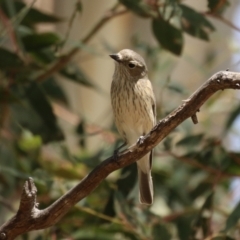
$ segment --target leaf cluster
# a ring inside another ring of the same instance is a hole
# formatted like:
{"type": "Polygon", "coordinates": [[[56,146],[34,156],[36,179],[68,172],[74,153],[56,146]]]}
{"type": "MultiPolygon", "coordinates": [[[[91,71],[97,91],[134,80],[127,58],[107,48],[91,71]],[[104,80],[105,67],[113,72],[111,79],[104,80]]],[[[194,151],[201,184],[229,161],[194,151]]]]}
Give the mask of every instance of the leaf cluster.
{"type": "MultiPolygon", "coordinates": [[[[120,143],[116,138],[117,133],[114,127],[107,129],[94,128],[89,131],[90,123],[80,115],[74,133],[65,133],[59,123],[53,103],[59,103],[71,112],[64,88],[58,84],[56,73],[67,81],[71,81],[94,90],[98,90],[86,73],[69,56],[88,45],[80,40],[77,47],[64,54],[61,52],[69,33],[62,37],[57,31],[38,32],[38,24],[54,25],[61,23],[68,24],[70,29],[73,19],[78,12],[85,11],[81,1],[77,1],[70,21],[54,15],[46,13],[23,1],[0,0],[0,17],[1,21],[0,38],[0,145],[0,223],[6,221],[10,211],[15,210],[15,197],[19,196],[23,181],[30,175],[34,178],[39,192],[38,196],[41,207],[45,207],[57,199],[105,158],[113,154],[114,150],[120,143]],[[95,132],[100,133],[106,144],[94,154],[85,143],[89,137],[96,136],[95,132]],[[62,140],[73,135],[78,136],[80,152],[73,154],[62,140]],[[61,158],[43,151],[46,147],[52,148],[52,152],[58,152],[61,158]],[[55,69],[51,66],[62,66],[55,69]]],[[[187,130],[178,141],[172,135],[165,139],[163,149],[155,151],[153,174],[155,189],[155,204],[150,208],[138,204],[137,174],[135,165],[131,165],[114,174],[89,196],[74,207],[56,226],[38,233],[24,235],[22,239],[117,239],[165,239],[178,239],[182,240],[191,239],[239,239],[239,203],[231,210],[222,205],[222,200],[228,193],[231,179],[240,175],[240,154],[227,151],[219,138],[210,136],[206,133],[196,134],[187,130]]],[[[181,1],[175,0],[156,1],[136,0],[119,0],[118,4],[139,17],[150,19],[153,34],[162,50],[166,50],[180,57],[184,46],[184,33],[205,41],[210,40],[210,35],[215,29],[205,14],[199,12],[181,1]]],[[[230,1],[208,0],[208,13],[217,16],[222,16],[230,1]]],[[[239,106],[230,114],[224,129],[226,133],[240,113],[239,106]]],[[[179,94],[183,93],[179,86],[169,85],[169,89],[179,94]]],[[[144,46],[150,55],[156,52],[148,46],[144,46]]]]}

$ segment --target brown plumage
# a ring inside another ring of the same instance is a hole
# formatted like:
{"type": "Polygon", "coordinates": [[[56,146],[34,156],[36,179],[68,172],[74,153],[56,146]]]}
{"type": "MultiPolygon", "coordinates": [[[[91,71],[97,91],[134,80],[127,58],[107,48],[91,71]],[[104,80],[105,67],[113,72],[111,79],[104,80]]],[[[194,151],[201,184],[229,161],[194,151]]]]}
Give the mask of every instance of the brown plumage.
{"type": "MultiPolygon", "coordinates": [[[[110,55],[115,61],[115,68],[111,88],[111,101],[116,125],[120,135],[130,147],[133,144],[142,136],[148,133],[152,129],[155,124],[156,120],[155,99],[151,83],[148,77],[147,67],[143,58],[132,50],[126,49],[119,51],[119,53],[110,55]]],[[[151,174],[152,156],[152,151],[136,162],[137,163],[139,180],[139,194],[140,202],[144,204],[152,204],[153,200],[153,187],[151,174]]]]}

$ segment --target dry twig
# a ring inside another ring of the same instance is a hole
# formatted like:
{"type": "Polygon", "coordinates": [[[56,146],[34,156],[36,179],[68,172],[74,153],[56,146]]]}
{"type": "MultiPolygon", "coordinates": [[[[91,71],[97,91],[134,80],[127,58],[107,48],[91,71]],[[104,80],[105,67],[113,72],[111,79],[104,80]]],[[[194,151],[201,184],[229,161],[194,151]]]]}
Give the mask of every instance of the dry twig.
{"type": "Polygon", "coordinates": [[[240,89],[240,73],[226,71],[222,71],[215,74],[208,80],[206,82],[175,110],[163,119],[159,121],[155,127],[143,138],[143,143],[134,145],[122,152],[120,152],[117,161],[113,156],[105,160],[89,173],[80,183],[70,190],[46,209],[40,210],[36,201],[37,190],[32,179],[30,177],[25,183],[21,197],[19,209],[15,216],[10,219],[7,223],[0,227],[0,240],[11,240],[22,234],[33,230],[42,229],[52,226],[58,222],[70,209],[73,206],[82,199],[89,195],[109,174],[116,170],[124,167],[134,162],[142,157],[159,143],[174,129],[185,120],[193,116],[200,108],[209,97],[219,90],[230,89],[240,89]]]}

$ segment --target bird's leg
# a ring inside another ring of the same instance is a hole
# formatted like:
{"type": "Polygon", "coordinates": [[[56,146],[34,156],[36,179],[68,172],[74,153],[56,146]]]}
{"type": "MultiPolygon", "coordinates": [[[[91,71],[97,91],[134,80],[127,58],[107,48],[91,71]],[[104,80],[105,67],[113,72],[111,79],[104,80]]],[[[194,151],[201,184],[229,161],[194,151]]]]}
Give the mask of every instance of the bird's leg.
{"type": "Polygon", "coordinates": [[[125,141],[124,143],[114,150],[113,156],[116,161],[118,158],[118,156],[119,150],[126,146],[127,144],[125,141]]]}

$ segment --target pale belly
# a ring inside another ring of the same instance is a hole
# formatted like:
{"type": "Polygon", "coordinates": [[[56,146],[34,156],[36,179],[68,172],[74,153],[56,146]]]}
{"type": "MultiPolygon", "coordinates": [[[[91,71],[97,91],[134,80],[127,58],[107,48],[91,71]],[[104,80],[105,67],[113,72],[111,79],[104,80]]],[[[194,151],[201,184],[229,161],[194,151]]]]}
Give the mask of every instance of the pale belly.
{"type": "Polygon", "coordinates": [[[121,100],[116,103],[118,104],[114,108],[115,103],[113,103],[114,115],[115,119],[116,125],[120,134],[130,145],[135,143],[139,137],[144,135],[148,133],[153,127],[155,123],[155,118],[152,106],[152,102],[150,98],[143,99],[141,95],[133,95],[132,97],[126,94],[126,91],[122,96],[121,100]]]}

